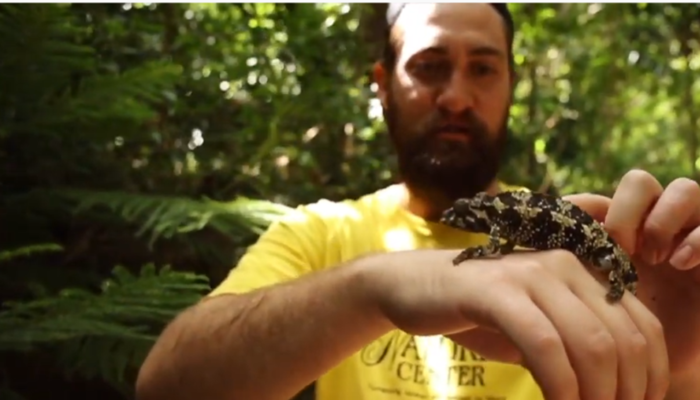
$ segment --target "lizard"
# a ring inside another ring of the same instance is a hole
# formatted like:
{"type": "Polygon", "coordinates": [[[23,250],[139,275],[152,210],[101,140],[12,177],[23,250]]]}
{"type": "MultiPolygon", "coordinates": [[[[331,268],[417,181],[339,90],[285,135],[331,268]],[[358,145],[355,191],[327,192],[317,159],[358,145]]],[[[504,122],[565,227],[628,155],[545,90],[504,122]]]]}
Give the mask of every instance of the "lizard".
{"type": "Polygon", "coordinates": [[[545,194],[525,191],[507,191],[492,195],[481,192],[470,198],[460,198],[454,201],[451,207],[444,211],[440,219],[440,223],[462,230],[490,235],[487,245],[471,247],[464,250],[452,260],[456,266],[469,259],[509,254],[514,251],[516,246],[538,250],[565,249],[569,251],[580,259],[589,263],[598,271],[607,272],[610,287],[606,297],[612,302],[620,300],[626,289],[635,296],[638,278],[636,270],[629,257],[619,245],[593,217],[575,204],[558,197],[545,194]]]}

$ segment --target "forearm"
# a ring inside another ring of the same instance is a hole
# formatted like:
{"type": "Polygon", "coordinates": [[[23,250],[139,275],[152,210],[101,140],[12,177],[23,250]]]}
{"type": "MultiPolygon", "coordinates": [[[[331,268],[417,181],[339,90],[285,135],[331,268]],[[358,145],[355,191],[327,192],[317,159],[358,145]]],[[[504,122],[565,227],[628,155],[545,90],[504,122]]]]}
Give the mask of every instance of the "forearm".
{"type": "Polygon", "coordinates": [[[374,339],[391,329],[391,325],[381,314],[367,293],[363,272],[367,258],[359,261],[284,284],[259,290],[245,295],[223,295],[204,301],[183,313],[165,329],[143,365],[137,383],[137,396],[140,400],[217,399],[284,399],[289,398],[338,363],[374,339]]]}

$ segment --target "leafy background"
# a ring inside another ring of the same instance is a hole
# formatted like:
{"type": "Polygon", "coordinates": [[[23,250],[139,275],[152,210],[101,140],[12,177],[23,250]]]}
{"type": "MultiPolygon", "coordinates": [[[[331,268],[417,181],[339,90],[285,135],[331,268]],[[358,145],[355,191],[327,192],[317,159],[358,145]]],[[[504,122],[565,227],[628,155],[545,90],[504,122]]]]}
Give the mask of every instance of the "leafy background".
{"type": "MultiPolygon", "coordinates": [[[[0,399],[45,399],[58,393],[87,398],[131,399],[137,369],[161,329],[176,313],[196,301],[219,282],[271,221],[299,203],[359,196],[395,181],[395,166],[371,80],[371,65],[380,52],[385,4],[2,4],[0,12],[0,229],[0,399]]],[[[515,46],[520,82],[512,111],[511,138],[504,180],[559,195],[579,191],[610,193],[626,170],[638,167],[652,171],[664,184],[681,175],[698,178],[698,134],[700,5],[692,4],[511,4],[518,27],[515,46]]]]}

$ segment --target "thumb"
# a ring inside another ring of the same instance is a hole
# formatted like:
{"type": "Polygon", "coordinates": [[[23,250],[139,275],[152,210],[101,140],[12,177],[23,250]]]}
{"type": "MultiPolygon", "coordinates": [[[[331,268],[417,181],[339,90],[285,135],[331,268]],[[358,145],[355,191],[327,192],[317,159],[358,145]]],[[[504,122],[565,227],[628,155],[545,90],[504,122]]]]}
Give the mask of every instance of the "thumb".
{"type": "Polygon", "coordinates": [[[564,196],[563,199],[571,202],[578,206],[588,213],[597,221],[602,223],[605,219],[612,200],[608,197],[600,195],[588,193],[584,193],[578,194],[564,196]]]}

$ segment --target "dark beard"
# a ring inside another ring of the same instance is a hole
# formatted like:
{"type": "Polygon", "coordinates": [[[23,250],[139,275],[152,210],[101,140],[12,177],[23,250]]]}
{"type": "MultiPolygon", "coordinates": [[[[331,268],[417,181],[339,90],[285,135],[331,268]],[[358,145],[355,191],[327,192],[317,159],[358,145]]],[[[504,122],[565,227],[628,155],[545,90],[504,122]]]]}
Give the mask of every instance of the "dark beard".
{"type": "Polygon", "coordinates": [[[406,132],[409,128],[401,125],[402,119],[397,107],[389,97],[389,107],[384,113],[390,135],[396,147],[400,177],[408,187],[419,193],[433,203],[453,202],[458,198],[469,197],[487,189],[494,181],[498,174],[507,138],[507,114],[497,136],[491,135],[483,122],[471,111],[464,112],[455,121],[468,127],[469,142],[439,139],[438,128],[446,120],[444,111],[437,112],[424,126],[416,128],[420,132],[406,132]]]}

